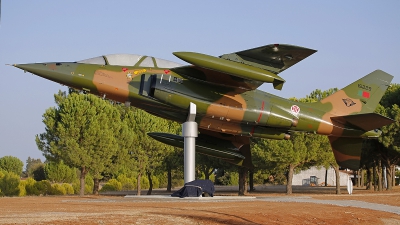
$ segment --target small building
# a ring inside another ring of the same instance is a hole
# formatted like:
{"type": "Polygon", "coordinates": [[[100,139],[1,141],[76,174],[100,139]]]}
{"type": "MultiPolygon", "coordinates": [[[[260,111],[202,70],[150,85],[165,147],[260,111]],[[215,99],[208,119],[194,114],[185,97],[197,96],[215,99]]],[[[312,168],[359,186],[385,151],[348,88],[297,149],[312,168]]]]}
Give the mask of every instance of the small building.
{"type": "MultiPolygon", "coordinates": [[[[313,186],[325,186],[325,176],[327,176],[327,186],[336,186],[336,179],[335,170],[331,167],[327,170],[324,168],[311,167],[310,169],[302,171],[298,174],[294,174],[293,178],[292,185],[313,186]]],[[[340,171],[340,186],[347,186],[347,183],[349,178],[349,174],[345,172],[340,171]]]]}

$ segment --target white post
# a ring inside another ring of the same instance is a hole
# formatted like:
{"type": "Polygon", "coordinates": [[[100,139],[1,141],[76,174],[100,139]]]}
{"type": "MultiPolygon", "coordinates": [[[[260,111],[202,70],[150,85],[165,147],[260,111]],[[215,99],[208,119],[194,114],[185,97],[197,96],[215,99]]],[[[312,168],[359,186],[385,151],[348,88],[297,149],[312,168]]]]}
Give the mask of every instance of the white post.
{"type": "Polygon", "coordinates": [[[183,123],[182,128],[182,134],[184,138],[184,182],[185,184],[194,180],[195,180],[195,140],[198,135],[198,126],[196,122],[195,123],[196,111],[196,106],[194,103],[190,103],[189,112],[188,119],[187,117],[187,122],[183,123]]]}

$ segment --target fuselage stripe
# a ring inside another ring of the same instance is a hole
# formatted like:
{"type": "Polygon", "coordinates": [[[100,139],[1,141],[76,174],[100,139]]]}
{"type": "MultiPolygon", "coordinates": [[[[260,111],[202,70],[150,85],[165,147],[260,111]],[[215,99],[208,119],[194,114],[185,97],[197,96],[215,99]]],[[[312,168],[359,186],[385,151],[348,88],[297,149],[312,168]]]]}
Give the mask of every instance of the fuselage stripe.
{"type": "Polygon", "coordinates": [[[264,102],[263,100],[261,109],[260,114],[257,120],[257,123],[259,123],[259,121],[260,121],[263,114],[264,106],[264,102]]]}
{"type": "MultiPolygon", "coordinates": [[[[263,100],[262,104],[260,114],[257,120],[257,125],[261,119],[261,118],[263,114],[264,106],[265,102],[263,100]]],[[[252,136],[255,130],[255,126],[253,126],[251,133],[252,136]]]]}

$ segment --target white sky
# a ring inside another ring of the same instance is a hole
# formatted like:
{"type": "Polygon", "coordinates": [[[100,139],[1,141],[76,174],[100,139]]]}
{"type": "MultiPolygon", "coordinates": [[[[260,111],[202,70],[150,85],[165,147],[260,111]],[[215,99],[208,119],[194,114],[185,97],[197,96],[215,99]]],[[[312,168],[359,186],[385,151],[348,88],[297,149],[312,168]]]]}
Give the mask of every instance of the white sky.
{"type": "Polygon", "coordinates": [[[1,5],[0,44],[0,156],[10,155],[19,157],[24,163],[28,157],[44,159],[35,142],[35,135],[44,132],[42,117],[45,110],[54,105],[53,96],[59,89],[67,90],[60,85],[4,64],[64,61],[75,61],[106,54],[119,53],[128,53],[148,55],[178,62],[182,62],[171,54],[175,51],[192,51],[216,56],[237,51],[274,43],[282,43],[302,46],[318,50],[318,52],[280,74],[286,81],[282,91],[273,90],[272,85],[263,85],[260,89],[285,97],[303,97],[316,89],[324,90],[335,87],[341,88],[376,69],[381,69],[395,76],[393,83],[400,83],[400,0],[374,1],[316,1],[260,1],[214,1],[210,0],[196,1],[112,1],[108,0],[86,1],[71,0],[67,1],[21,0],[17,1],[3,0],[1,5]]]}

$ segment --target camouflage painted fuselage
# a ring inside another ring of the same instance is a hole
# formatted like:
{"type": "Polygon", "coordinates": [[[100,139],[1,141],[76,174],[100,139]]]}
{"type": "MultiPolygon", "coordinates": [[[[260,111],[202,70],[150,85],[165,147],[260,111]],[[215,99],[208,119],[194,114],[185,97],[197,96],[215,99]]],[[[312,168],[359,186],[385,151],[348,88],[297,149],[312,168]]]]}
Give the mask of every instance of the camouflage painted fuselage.
{"type": "MultiPolygon", "coordinates": [[[[200,59],[204,61],[193,61],[194,66],[185,66],[159,67],[156,58],[143,56],[133,65],[112,65],[108,63],[107,56],[103,56],[104,63],[87,60],[69,63],[42,63],[13,65],[17,67],[58,83],[143,109],[150,113],[163,118],[181,122],[186,120],[190,102],[196,104],[197,108],[196,120],[200,131],[217,138],[223,138],[217,135],[226,134],[231,138],[224,139],[232,142],[239,150],[242,145],[248,145],[248,141],[239,140],[248,137],[256,137],[274,139],[290,139],[290,132],[299,131],[329,135],[337,161],[342,162],[349,167],[355,161],[359,161],[359,151],[355,153],[351,149],[354,145],[354,140],[365,137],[376,137],[380,134],[372,129],[392,122],[380,116],[372,113],[390,82],[392,77],[381,71],[376,71],[359,80],[330,96],[316,103],[301,103],[288,100],[255,89],[264,82],[272,82],[277,89],[281,89],[284,80],[275,74],[281,71],[275,71],[270,67],[256,68],[246,65],[242,67],[239,63],[228,61],[243,71],[237,75],[221,71],[226,70],[227,65],[222,65],[230,56],[222,56],[223,59],[217,59],[213,65],[206,67],[213,59],[205,55],[193,55],[194,59],[184,58],[188,61],[200,59]],[[362,124],[364,119],[375,119],[381,122],[370,126],[362,124]],[[263,70],[268,70],[265,77],[259,75],[263,70]],[[351,147],[342,148],[345,143],[350,143],[351,147]],[[362,114],[363,118],[350,116],[362,114]],[[377,76],[381,81],[376,84],[377,76]],[[231,137],[239,137],[234,141],[231,137]]],[[[178,57],[186,57],[187,53],[178,53],[178,57]]]]}

